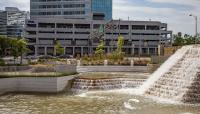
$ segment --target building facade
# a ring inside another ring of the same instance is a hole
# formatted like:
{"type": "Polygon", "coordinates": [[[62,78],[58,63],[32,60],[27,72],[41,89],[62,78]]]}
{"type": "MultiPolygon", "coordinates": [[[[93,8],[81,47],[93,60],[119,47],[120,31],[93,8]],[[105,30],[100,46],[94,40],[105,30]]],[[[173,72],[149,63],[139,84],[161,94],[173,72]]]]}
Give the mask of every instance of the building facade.
{"type": "Polygon", "coordinates": [[[30,7],[31,19],[42,18],[55,18],[72,19],[91,19],[91,0],[30,0],[30,7]]]}
{"type": "MultiPolygon", "coordinates": [[[[89,20],[91,21],[86,20],[56,19],[50,19],[46,18],[44,19],[40,19],[28,20],[26,26],[26,31],[25,35],[29,42],[29,48],[33,51],[31,51],[30,55],[56,55],[55,48],[55,41],[61,43],[62,47],[64,47],[66,55],[82,55],[87,54],[94,53],[94,51],[98,45],[98,40],[92,36],[93,32],[98,30],[101,25],[107,25],[108,22],[103,20],[89,20]]],[[[123,36],[125,39],[125,43],[123,49],[126,55],[134,56],[135,55],[158,55],[158,46],[161,45],[165,46],[169,46],[172,38],[172,31],[167,31],[167,24],[159,22],[153,21],[123,21],[113,20],[112,25],[116,26],[116,28],[107,30],[104,37],[105,46],[105,50],[107,53],[111,52],[117,48],[117,39],[119,35],[123,36]]]]}
{"type": "Polygon", "coordinates": [[[17,8],[13,7],[7,7],[6,6],[5,11],[0,11],[0,35],[4,35],[10,37],[23,37],[23,31],[25,24],[25,20],[29,18],[29,13],[25,11],[21,11],[17,8]]]}
{"type": "Polygon", "coordinates": [[[112,0],[92,0],[92,6],[93,20],[95,17],[95,15],[98,16],[102,14],[104,18],[104,20],[110,21],[111,19],[112,21],[112,0]]]}
{"type": "Polygon", "coordinates": [[[95,19],[100,19],[111,20],[112,18],[112,0],[31,0],[30,3],[30,7],[31,19],[44,18],[53,18],[72,19],[89,19],[89,20],[94,18],[95,19]]]}
{"type": "Polygon", "coordinates": [[[105,51],[108,53],[113,52],[117,47],[117,40],[120,35],[125,38],[125,43],[123,49],[126,55],[159,55],[159,45],[167,46],[171,46],[172,35],[172,31],[167,31],[167,24],[155,21],[134,21],[112,20],[112,0],[31,0],[30,4],[31,6],[30,15],[31,13],[31,19],[26,21],[25,36],[29,42],[28,46],[32,51],[28,54],[37,56],[42,55],[49,55],[56,56],[55,42],[60,42],[65,51],[63,52],[67,55],[79,55],[92,54],[95,50],[99,43],[99,38],[101,37],[97,34],[99,28],[103,26],[105,28],[105,32],[103,34],[103,38],[105,45],[105,51]]]}

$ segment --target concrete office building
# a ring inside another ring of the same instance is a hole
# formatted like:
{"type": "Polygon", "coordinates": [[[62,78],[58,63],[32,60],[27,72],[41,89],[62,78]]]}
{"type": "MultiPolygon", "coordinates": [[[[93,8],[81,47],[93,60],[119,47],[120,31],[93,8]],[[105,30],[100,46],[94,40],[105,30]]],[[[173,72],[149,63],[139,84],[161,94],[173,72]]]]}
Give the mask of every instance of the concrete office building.
{"type": "Polygon", "coordinates": [[[55,18],[72,19],[90,19],[92,18],[91,9],[91,0],[30,0],[30,7],[31,19],[42,18],[55,18]]]}
{"type": "Polygon", "coordinates": [[[23,35],[23,31],[25,24],[25,20],[29,18],[29,13],[25,11],[20,11],[18,8],[14,7],[7,7],[6,6],[5,11],[0,11],[0,35],[4,35],[10,37],[22,37],[23,35]]]}
{"type": "MultiPolygon", "coordinates": [[[[59,41],[65,49],[65,54],[70,55],[74,55],[81,54],[79,55],[89,54],[90,52],[94,52],[95,48],[99,45],[95,40],[90,40],[92,31],[98,30],[99,26],[103,24],[105,25],[108,21],[100,20],[95,20],[97,21],[92,20],[90,21],[86,20],[82,20],[76,21],[78,20],[54,19],[49,19],[45,19],[33,20],[28,20],[26,28],[26,37],[29,41],[29,46],[32,51],[31,55],[55,55],[54,49],[55,41],[59,41]]],[[[120,33],[125,39],[124,51],[126,52],[126,55],[154,55],[158,54],[158,45],[162,43],[165,47],[170,45],[170,41],[172,37],[172,32],[167,30],[167,24],[159,22],[149,21],[120,21],[120,30],[117,26],[117,28],[106,31],[105,40],[105,47],[106,52],[111,52],[112,50],[117,48],[117,39],[120,33]]],[[[113,25],[119,26],[119,21],[112,21],[113,25]]]]}
{"type": "Polygon", "coordinates": [[[79,54],[81,55],[93,53],[95,49],[98,45],[98,41],[95,37],[94,32],[98,30],[101,25],[104,25],[106,29],[108,26],[112,26],[110,29],[106,30],[104,38],[105,42],[105,51],[109,53],[110,52],[117,48],[117,39],[120,34],[125,38],[124,52],[128,55],[158,55],[158,46],[162,44],[164,46],[170,46],[171,41],[172,37],[172,31],[167,31],[167,24],[155,21],[126,21],[112,20],[112,0],[31,0],[31,19],[26,22],[25,36],[29,42],[29,47],[32,51],[28,54],[39,56],[37,55],[55,55],[55,42],[57,41],[61,43],[65,50],[65,54],[70,55],[75,55],[79,54]],[[85,13],[78,13],[83,12],[85,13]]]}

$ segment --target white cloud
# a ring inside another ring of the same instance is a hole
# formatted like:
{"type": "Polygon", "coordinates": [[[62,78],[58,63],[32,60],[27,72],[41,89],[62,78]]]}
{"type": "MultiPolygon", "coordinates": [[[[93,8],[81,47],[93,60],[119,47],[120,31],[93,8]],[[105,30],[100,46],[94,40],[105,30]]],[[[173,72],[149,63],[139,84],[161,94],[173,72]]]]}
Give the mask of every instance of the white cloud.
{"type": "Polygon", "coordinates": [[[6,7],[17,7],[21,10],[29,11],[28,10],[30,9],[30,5],[28,4],[30,4],[30,0],[0,0],[0,7],[1,5],[0,10],[3,10],[5,6],[6,7]]]}
{"type": "MultiPolygon", "coordinates": [[[[189,17],[190,12],[191,13],[196,14],[194,15],[200,14],[200,9],[198,5],[200,4],[200,1],[194,0],[148,0],[149,2],[160,3],[166,3],[182,5],[186,5],[192,8],[186,11],[174,8],[162,7],[153,7],[142,5],[143,6],[132,3],[130,3],[126,0],[124,0],[123,4],[119,4],[114,2],[114,9],[113,7],[114,18],[117,19],[121,18],[124,19],[128,19],[129,16],[132,20],[147,20],[151,19],[152,20],[164,22],[168,23],[170,29],[174,31],[174,33],[181,32],[188,34],[194,34],[194,19],[191,17],[189,17]]],[[[113,0],[116,1],[120,1],[118,0],[113,0]]]]}

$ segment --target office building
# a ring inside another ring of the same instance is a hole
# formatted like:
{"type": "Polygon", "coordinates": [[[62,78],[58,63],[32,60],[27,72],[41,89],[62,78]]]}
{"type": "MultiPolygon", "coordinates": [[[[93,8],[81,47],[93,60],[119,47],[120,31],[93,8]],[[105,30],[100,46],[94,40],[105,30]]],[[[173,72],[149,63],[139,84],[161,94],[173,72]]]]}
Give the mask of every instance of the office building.
{"type": "Polygon", "coordinates": [[[30,0],[30,9],[31,19],[42,18],[55,18],[72,19],[91,19],[91,0],[30,0]]]}
{"type": "Polygon", "coordinates": [[[111,20],[112,18],[112,0],[31,0],[30,3],[31,8],[30,6],[31,19],[42,18],[53,18],[72,19],[86,19],[88,20],[93,19],[97,20],[100,19],[111,20]]]}
{"type": "Polygon", "coordinates": [[[23,31],[25,24],[25,20],[29,18],[29,13],[25,11],[21,11],[17,8],[13,7],[7,7],[6,6],[5,11],[0,11],[0,35],[4,35],[10,37],[23,37],[23,31]]]}

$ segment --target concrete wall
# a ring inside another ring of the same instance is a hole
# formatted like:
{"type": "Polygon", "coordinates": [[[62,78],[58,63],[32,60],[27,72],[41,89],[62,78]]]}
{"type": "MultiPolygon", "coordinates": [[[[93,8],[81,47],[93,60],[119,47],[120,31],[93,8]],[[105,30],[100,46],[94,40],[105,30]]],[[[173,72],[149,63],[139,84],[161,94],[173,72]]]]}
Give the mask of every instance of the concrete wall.
{"type": "Polygon", "coordinates": [[[77,66],[77,72],[149,72],[149,69],[151,69],[147,66],[77,66]]]}
{"type": "Polygon", "coordinates": [[[67,86],[69,81],[73,79],[76,76],[67,76],[63,77],[51,77],[47,78],[29,77],[11,78],[8,78],[0,79],[0,94],[3,94],[9,92],[36,92],[53,93],[60,92],[64,90],[67,86]]]}
{"type": "Polygon", "coordinates": [[[55,65],[55,67],[45,67],[41,66],[43,67],[37,66],[38,67],[24,66],[4,66],[0,67],[0,72],[8,72],[23,71],[30,70],[34,72],[46,72],[44,71],[49,72],[59,72],[63,73],[68,72],[76,72],[76,66],[74,65],[55,65]],[[35,69],[32,69],[33,68],[35,69]]]}
{"type": "Polygon", "coordinates": [[[30,66],[0,66],[0,72],[9,72],[20,71],[27,70],[31,68],[30,66]]]}
{"type": "Polygon", "coordinates": [[[56,65],[54,68],[56,72],[76,72],[76,65],[56,65]]]}

